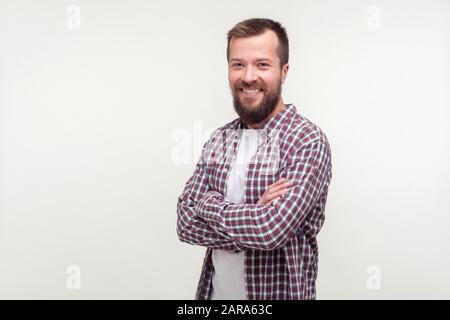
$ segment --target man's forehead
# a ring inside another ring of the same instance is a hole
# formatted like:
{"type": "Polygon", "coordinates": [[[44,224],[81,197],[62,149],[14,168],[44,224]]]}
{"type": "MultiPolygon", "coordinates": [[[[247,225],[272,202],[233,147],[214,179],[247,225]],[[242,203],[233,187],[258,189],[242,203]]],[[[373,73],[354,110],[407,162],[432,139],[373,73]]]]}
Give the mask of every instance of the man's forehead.
{"type": "Polygon", "coordinates": [[[229,48],[230,52],[230,59],[238,59],[243,60],[256,57],[259,59],[268,59],[273,60],[277,55],[278,39],[275,33],[271,30],[266,30],[263,34],[244,38],[233,38],[231,39],[229,48]]]}

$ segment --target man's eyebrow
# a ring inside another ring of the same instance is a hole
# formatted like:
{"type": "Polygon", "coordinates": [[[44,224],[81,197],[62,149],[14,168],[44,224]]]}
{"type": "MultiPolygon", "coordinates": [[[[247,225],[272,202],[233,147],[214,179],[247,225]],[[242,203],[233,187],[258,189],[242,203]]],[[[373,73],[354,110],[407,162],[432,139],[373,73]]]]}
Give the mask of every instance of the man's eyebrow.
{"type": "Polygon", "coordinates": [[[268,58],[262,58],[258,59],[255,61],[259,62],[263,61],[272,62],[272,60],[268,58]]]}
{"type": "MultiPolygon", "coordinates": [[[[257,61],[255,62],[260,62],[265,61],[272,62],[272,60],[268,58],[260,58],[255,60],[257,61]]],[[[242,61],[242,59],[236,58],[232,58],[231,57],[230,62],[237,61],[242,61]]]]}

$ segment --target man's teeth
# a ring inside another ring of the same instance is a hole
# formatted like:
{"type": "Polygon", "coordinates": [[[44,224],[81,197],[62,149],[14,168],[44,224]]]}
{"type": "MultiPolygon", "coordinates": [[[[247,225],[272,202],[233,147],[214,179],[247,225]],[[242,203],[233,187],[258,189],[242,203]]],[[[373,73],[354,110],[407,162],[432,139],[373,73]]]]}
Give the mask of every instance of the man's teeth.
{"type": "Polygon", "coordinates": [[[254,93],[252,94],[257,93],[261,90],[259,89],[253,90],[249,90],[243,89],[243,92],[246,93],[254,93]]]}

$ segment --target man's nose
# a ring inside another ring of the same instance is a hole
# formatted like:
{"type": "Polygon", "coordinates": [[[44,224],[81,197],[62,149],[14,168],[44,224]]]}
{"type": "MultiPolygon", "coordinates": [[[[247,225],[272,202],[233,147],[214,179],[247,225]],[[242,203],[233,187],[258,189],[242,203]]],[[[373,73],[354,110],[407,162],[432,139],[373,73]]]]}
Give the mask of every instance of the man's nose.
{"type": "Polygon", "coordinates": [[[254,69],[250,66],[248,67],[246,67],[243,75],[243,79],[242,80],[247,83],[255,82],[257,80],[257,76],[254,69]]]}

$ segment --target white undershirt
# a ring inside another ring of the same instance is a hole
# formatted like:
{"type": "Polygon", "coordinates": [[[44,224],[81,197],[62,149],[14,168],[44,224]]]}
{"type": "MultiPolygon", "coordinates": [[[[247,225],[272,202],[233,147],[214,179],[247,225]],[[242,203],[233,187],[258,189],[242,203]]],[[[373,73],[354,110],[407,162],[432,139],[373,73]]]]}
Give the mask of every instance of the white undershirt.
{"type": "MultiPolygon", "coordinates": [[[[225,250],[217,249],[212,249],[212,259],[214,267],[214,271],[212,281],[213,287],[211,296],[211,300],[221,300],[225,299],[234,300],[248,300],[245,284],[244,250],[238,253],[233,253],[225,250]]],[[[248,129],[243,129],[238,151],[227,182],[227,190],[225,198],[229,201],[236,204],[243,204],[244,188],[245,187],[248,165],[257,148],[258,142],[258,130],[248,129]]]]}

